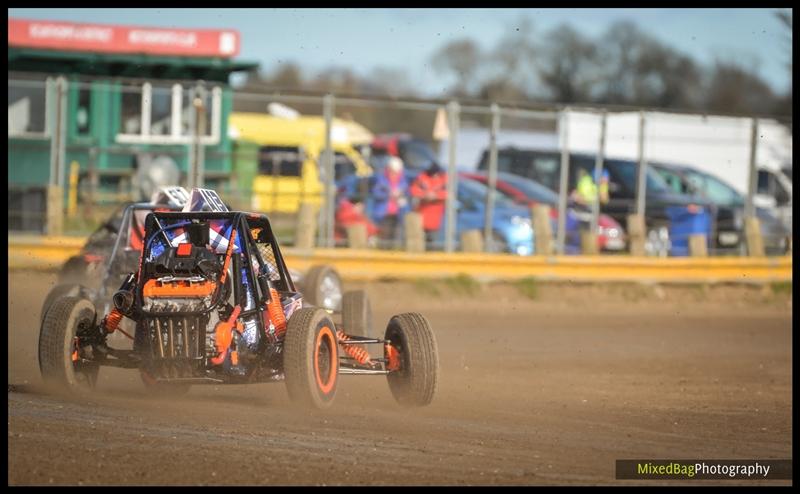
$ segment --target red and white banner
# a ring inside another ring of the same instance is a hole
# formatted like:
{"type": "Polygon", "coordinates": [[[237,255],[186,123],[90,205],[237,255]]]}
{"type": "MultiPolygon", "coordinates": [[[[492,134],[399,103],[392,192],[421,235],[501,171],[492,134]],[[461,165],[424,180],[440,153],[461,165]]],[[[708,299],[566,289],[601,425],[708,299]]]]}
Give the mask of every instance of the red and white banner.
{"type": "Polygon", "coordinates": [[[36,21],[8,18],[8,46],[13,47],[22,47],[70,51],[106,53],[218,57],[230,58],[239,54],[240,44],[239,32],[232,30],[173,29],[78,23],[55,21],[36,21]]]}

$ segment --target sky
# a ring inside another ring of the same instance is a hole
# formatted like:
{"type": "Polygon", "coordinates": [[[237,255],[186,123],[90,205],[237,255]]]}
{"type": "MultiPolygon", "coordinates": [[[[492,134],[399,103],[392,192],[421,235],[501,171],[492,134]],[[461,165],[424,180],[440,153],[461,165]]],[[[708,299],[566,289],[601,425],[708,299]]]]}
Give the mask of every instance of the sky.
{"type": "Polygon", "coordinates": [[[598,37],[615,21],[630,20],[651,35],[704,64],[711,64],[717,58],[736,61],[756,69],[776,91],[783,92],[791,86],[791,75],[785,65],[791,56],[791,47],[784,39],[784,30],[774,15],[775,9],[387,9],[61,9],[9,8],[9,17],[97,23],[126,24],[160,27],[237,29],[241,35],[241,50],[238,59],[260,62],[262,71],[272,71],[282,63],[293,61],[303,67],[305,77],[332,66],[346,66],[365,76],[376,68],[399,69],[405,73],[410,84],[422,95],[433,96],[443,93],[452,80],[434,70],[430,63],[432,54],[448,41],[468,37],[475,39],[482,49],[491,49],[502,36],[511,31],[526,17],[532,20],[535,38],[540,40],[552,28],[567,23],[589,38],[598,37]]]}

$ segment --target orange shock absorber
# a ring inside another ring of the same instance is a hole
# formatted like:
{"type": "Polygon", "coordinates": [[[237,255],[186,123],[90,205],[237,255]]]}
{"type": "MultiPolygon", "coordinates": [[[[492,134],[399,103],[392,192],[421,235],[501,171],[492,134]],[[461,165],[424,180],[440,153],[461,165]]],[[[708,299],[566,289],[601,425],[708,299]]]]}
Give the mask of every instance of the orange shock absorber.
{"type": "Polygon", "coordinates": [[[370,357],[368,351],[363,346],[354,344],[349,344],[346,334],[341,330],[337,330],[337,337],[345,353],[356,361],[361,364],[366,364],[370,363],[370,357]]]}
{"type": "Polygon", "coordinates": [[[277,290],[274,288],[270,288],[270,300],[268,303],[268,312],[270,320],[275,327],[275,331],[276,335],[280,336],[286,331],[286,319],[280,299],[277,290]]]}
{"type": "Polygon", "coordinates": [[[117,329],[119,324],[123,317],[123,314],[117,309],[115,308],[104,318],[103,325],[108,333],[113,333],[117,329]]]}

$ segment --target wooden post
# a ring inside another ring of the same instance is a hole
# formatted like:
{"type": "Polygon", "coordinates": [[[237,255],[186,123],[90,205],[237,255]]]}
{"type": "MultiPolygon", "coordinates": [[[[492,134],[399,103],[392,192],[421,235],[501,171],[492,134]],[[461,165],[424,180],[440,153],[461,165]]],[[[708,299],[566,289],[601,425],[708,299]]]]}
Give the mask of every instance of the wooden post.
{"type": "Polygon", "coordinates": [[[295,247],[302,249],[313,249],[315,245],[315,238],[317,226],[317,214],[316,209],[312,203],[301,203],[298,213],[298,219],[295,240],[295,247]]]}
{"type": "Polygon", "coordinates": [[[462,252],[483,252],[483,241],[482,232],[477,229],[463,231],[461,235],[462,252]]]}
{"type": "Polygon", "coordinates": [[[80,165],[77,161],[73,161],[70,167],[69,184],[68,207],[68,214],[70,218],[74,218],[77,212],[78,185],[80,165]]]}
{"type": "Polygon", "coordinates": [[[57,185],[51,185],[47,187],[47,202],[46,206],[47,224],[47,235],[61,235],[63,231],[64,210],[63,203],[63,188],[57,185]]]}
{"type": "Polygon", "coordinates": [[[365,249],[367,246],[367,225],[364,223],[357,223],[346,227],[348,247],[354,249],[365,249]]]}
{"type": "Polygon", "coordinates": [[[580,233],[581,243],[581,251],[583,255],[595,255],[599,254],[598,250],[597,239],[597,234],[594,232],[588,230],[582,229],[580,233]]]}
{"type": "Polygon", "coordinates": [[[550,205],[537,204],[532,207],[532,214],[535,239],[535,255],[551,255],[553,252],[553,235],[550,216],[550,205]]]}
{"type": "Polygon", "coordinates": [[[632,256],[645,256],[645,249],[646,231],[644,217],[643,215],[635,214],[627,216],[627,231],[629,246],[629,251],[632,256]]]}
{"type": "Polygon", "coordinates": [[[763,241],[760,228],[760,223],[757,217],[745,217],[745,232],[748,255],[752,257],[761,257],[765,256],[763,241]]]}
{"type": "Polygon", "coordinates": [[[689,236],[689,251],[691,257],[708,257],[707,244],[707,239],[705,234],[693,234],[689,236]]]}
{"type": "Polygon", "coordinates": [[[425,233],[424,233],[422,216],[418,213],[414,212],[409,212],[404,217],[405,248],[407,252],[425,252],[425,233]]]}

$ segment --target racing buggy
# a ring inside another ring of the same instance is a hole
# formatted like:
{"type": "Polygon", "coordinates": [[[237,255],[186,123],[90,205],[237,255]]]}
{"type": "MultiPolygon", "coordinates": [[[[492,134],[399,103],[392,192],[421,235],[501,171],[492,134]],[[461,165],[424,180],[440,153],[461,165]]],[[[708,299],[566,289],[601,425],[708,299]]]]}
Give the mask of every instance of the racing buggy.
{"type": "MultiPolygon", "coordinates": [[[[42,304],[41,315],[42,320],[53,301],[67,295],[80,295],[93,301],[98,312],[107,312],[112,308],[111,297],[127,273],[138,269],[139,259],[143,248],[144,220],[147,214],[154,211],[182,211],[191,195],[181,186],[166,186],[158,189],[153,195],[150,202],[131,203],[120,208],[97,229],[91,234],[80,253],[68,259],[59,271],[56,285],[49,291],[42,304]]],[[[352,316],[361,313],[363,305],[370,305],[365,292],[358,290],[344,293],[340,276],[331,265],[313,265],[305,273],[290,269],[291,277],[307,304],[318,306],[333,312],[342,312],[352,316]]],[[[358,324],[354,322],[350,324],[358,334],[367,335],[370,331],[368,323],[358,324]]]]}
{"type": "Polygon", "coordinates": [[[44,380],[72,388],[94,388],[101,366],[138,369],[146,388],[157,394],[174,395],[184,393],[194,384],[234,384],[284,381],[291,401],[318,408],[331,406],[341,374],[386,375],[392,396],[402,405],[421,406],[431,403],[437,387],[439,366],[436,341],[428,320],[419,313],[403,313],[390,318],[383,339],[352,334],[345,319],[338,325],[324,308],[306,306],[290,275],[266,215],[228,211],[224,206],[215,208],[193,207],[191,211],[155,211],[146,215],[142,251],[137,271],[128,273],[113,297],[113,309],[99,317],[93,302],[80,294],[57,297],[48,309],[41,326],[39,342],[39,366],[44,380]],[[109,335],[119,331],[133,341],[132,349],[113,348],[109,343],[109,335]],[[133,336],[121,329],[122,319],[134,321],[133,336]]]}

